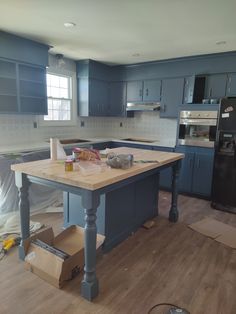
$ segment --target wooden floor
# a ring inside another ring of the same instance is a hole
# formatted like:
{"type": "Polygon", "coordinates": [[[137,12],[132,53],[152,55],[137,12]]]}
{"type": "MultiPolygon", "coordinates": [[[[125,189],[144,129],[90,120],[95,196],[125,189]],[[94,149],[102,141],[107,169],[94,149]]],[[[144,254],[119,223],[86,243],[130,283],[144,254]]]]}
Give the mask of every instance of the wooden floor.
{"type": "MultiPolygon", "coordinates": [[[[107,254],[98,257],[97,266],[97,273],[100,284],[100,293],[93,303],[88,302],[80,297],[80,283],[82,274],[71,281],[61,290],[55,288],[23,268],[25,263],[18,261],[16,248],[0,263],[0,314],[28,314],[37,313],[41,314],[62,313],[70,314],[75,313],[87,314],[91,313],[102,314],[114,313],[121,314],[131,313],[144,314],[155,304],[163,302],[173,303],[187,309],[193,314],[236,314],[236,251],[227,247],[196,232],[187,227],[187,224],[197,221],[206,216],[210,216],[236,227],[236,215],[213,210],[208,201],[183,196],[179,197],[180,218],[178,223],[174,224],[167,221],[170,199],[170,194],[166,192],[161,192],[159,205],[160,215],[156,220],[156,224],[152,229],[146,230],[141,228],[124,242],[107,254]]],[[[60,231],[62,223],[62,214],[52,214],[37,215],[34,219],[54,226],[56,231],[60,231]]],[[[154,310],[150,313],[161,313],[154,310]]]]}

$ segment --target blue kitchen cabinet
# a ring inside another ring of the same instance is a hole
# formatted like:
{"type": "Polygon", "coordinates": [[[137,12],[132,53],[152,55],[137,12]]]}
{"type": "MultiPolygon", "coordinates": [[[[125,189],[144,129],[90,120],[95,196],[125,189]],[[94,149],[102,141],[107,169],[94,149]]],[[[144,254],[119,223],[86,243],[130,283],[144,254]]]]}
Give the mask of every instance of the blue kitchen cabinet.
{"type": "Polygon", "coordinates": [[[178,109],[181,104],[182,104],[183,100],[184,82],[184,78],[172,78],[170,79],[166,79],[162,80],[161,98],[161,102],[160,117],[163,118],[177,118],[178,114],[178,109]]]}
{"type": "Polygon", "coordinates": [[[43,114],[47,114],[47,99],[46,76],[46,69],[42,67],[28,65],[22,64],[18,64],[19,86],[20,108],[20,113],[43,114]]]}
{"type": "Polygon", "coordinates": [[[158,102],[160,101],[161,91],[161,80],[157,80],[153,79],[153,80],[128,81],[127,84],[127,102],[158,102]]]}
{"type": "Polygon", "coordinates": [[[44,67],[36,66],[0,59],[0,113],[12,113],[35,114],[47,114],[47,102],[46,79],[46,68],[44,67]]]}
{"type": "Polygon", "coordinates": [[[205,98],[214,99],[219,99],[225,97],[226,93],[227,74],[214,74],[206,76],[205,96],[205,98]]]}
{"type": "Polygon", "coordinates": [[[107,148],[111,148],[112,142],[110,141],[108,142],[104,142],[96,143],[92,144],[93,149],[102,150],[106,149],[107,148]]]}
{"type": "Polygon", "coordinates": [[[108,82],[101,80],[85,78],[78,78],[77,82],[78,100],[78,112],[80,116],[106,116],[108,111],[108,82]]]}
{"type": "Polygon", "coordinates": [[[5,113],[18,112],[18,104],[17,85],[17,75],[16,64],[17,63],[3,60],[0,60],[0,111],[1,113],[5,113]]]}
{"type": "Polygon", "coordinates": [[[226,92],[226,96],[229,97],[236,97],[236,73],[230,73],[229,75],[228,73],[227,85],[226,92]]]}
{"type": "Polygon", "coordinates": [[[142,102],[143,98],[143,81],[128,81],[127,84],[127,102],[142,102]]]}
{"type": "Polygon", "coordinates": [[[109,82],[101,80],[91,79],[89,81],[89,94],[88,98],[89,112],[89,116],[107,116],[108,110],[108,83],[109,82]]]}
{"type": "Polygon", "coordinates": [[[210,152],[202,153],[195,153],[195,157],[194,164],[193,173],[192,190],[194,194],[204,195],[209,196],[211,195],[211,190],[212,180],[213,170],[214,154],[211,150],[210,152]]]}
{"type": "Polygon", "coordinates": [[[144,145],[137,143],[121,142],[112,141],[111,144],[111,148],[124,147],[128,147],[142,149],[152,150],[152,146],[150,145],[142,144],[144,145]]]}
{"type": "Polygon", "coordinates": [[[205,148],[189,147],[184,146],[182,147],[177,147],[175,151],[179,153],[184,153],[185,157],[182,161],[182,165],[180,173],[179,184],[179,191],[185,193],[201,196],[209,198],[211,194],[211,189],[213,169],[214,154],[214,150],[205,148]]]}
{"type": "Polygon", "coordinates": [[[124,82],[110,82],[109,85],[109,100],[108,115],[111,116],[119,116],[117,117],[125,116],[126,114],[126,109],[125,111],[126,105],[126,83],[124,82]]]}
{"type": "Polygon", "coordinates": [[[143,83],[143,101],[158,102],[160,101],[161,95],[161,80],[145,80],[143,83]]]}

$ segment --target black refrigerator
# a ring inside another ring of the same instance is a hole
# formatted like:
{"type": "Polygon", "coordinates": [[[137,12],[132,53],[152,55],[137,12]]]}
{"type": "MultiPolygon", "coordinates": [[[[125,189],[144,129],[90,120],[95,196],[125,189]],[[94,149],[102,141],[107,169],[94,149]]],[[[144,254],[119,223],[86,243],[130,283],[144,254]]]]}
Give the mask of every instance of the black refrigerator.
{"type": "Polygon", "coordinates": [[[217,209],[231,212],[236,213],[236,98],[221,99],[219,114],[218,119],[216,139],[215,144],[215,152],[213,173],[212,188],[212,207],[217,209]]]}

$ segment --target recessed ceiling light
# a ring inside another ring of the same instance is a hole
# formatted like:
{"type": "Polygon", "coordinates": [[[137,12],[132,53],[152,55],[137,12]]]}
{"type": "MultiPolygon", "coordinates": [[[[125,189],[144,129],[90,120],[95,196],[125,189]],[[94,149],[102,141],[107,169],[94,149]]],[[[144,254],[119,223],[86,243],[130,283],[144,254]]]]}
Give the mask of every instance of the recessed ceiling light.
{"type": "Polygon", "coordinates": [[[64,25],[66,28],[71,28],[76,26],[76,24],[72,22],[65,22],[64,25]]]}
{"type": "Polygon", "coordinates": [[[218,41],[217,40],[216,45],[225,45],[226,43],[226,41],[218,41]]]}
{"type": "Polygon", "coordinates": [[[141,55],[139,53],[135,53],[131,55],[134,57],[137,57],[141,55]]]}

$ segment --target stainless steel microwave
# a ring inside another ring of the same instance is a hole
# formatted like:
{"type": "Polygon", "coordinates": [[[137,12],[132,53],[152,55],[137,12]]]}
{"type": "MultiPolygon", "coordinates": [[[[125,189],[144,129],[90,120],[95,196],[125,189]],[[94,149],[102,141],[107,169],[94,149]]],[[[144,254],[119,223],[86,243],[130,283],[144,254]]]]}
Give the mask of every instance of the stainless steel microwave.
{"type": "Polygon", "coordinates": [[[181,145],[195,146],[206,147],[214,147],[214,142],[216,138],[217,118],[218,111],[192,111],[180,111],[179,124],[178,144],[181,145]]]}

